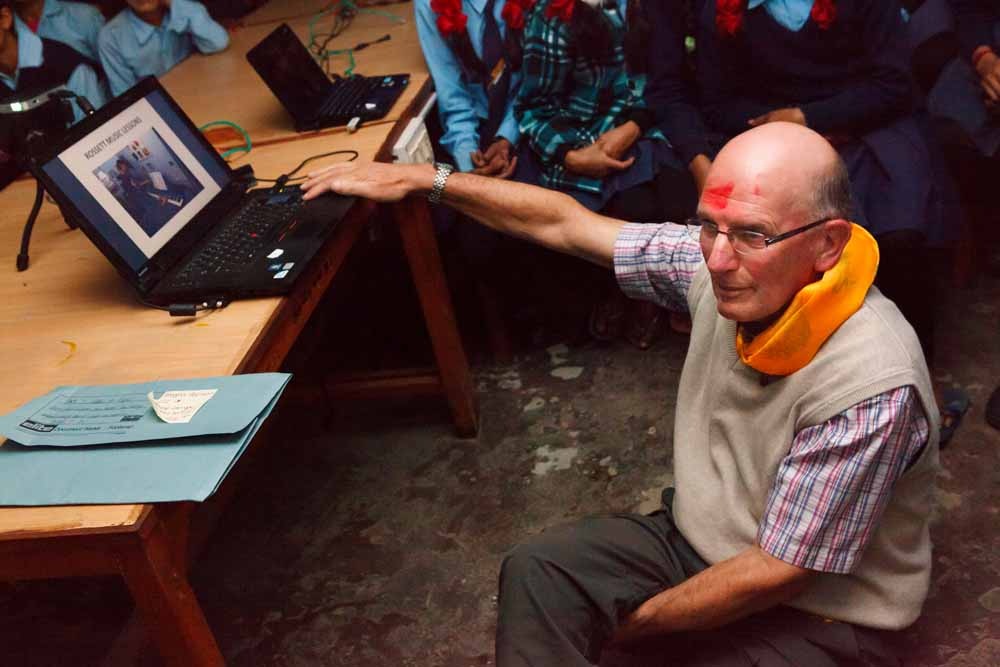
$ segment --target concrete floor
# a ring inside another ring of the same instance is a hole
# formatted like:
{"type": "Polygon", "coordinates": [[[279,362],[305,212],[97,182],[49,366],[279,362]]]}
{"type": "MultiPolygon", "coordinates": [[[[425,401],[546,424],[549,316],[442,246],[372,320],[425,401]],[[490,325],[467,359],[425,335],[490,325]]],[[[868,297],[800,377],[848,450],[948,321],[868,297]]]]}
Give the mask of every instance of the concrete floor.
{"type": "MultiPolygon", "coordinates": [[[[687,339],[671,331],[644,353],[622,343],[603,347],[577,340],[579,309],[542,335],[526,336],[515,364],[476,364],[483,423],[479,439],[467,441],[453,437],[442,401],[337,404],[331,414],[289,400],[274,414],[276,439],[249,465],[237,495],[193,571],[192,582],[227,659],[231,665],[462,666],[491,664],[497,571],[503,552],[526,536],[590,512],[652,509],[671,478],[673,403],[687,339]]],[[[906,633],[906,665],[964,667],[1000,665],[1000,472],[1000,432],[984,424],[981,408],[1000,378],[1000,279],[985,280],[975,289],[949,291],[942,302],[935,379],[942,385],[961,385],[974,402],[951,446],[942,455],[933,588],[922,619],[906,633]]],[[[129,596],[117,579],[0,583],[0,665],[84,665],[98,662],[130,612],[129,596]]],[[[343,319],[336,325],[363,337],[370,333],[359,320],[343,319]]],[[[397,320],[416,318],[413,305],[394,305],[397,320]]],[[[366,289],[392,288],[392,279],[382,278],[366,289]]],[[[401,349],[398,336],[373,346],[401,349]]],[[[303,387],[314,381],[306,373],[295,380],[303,387]]]]}

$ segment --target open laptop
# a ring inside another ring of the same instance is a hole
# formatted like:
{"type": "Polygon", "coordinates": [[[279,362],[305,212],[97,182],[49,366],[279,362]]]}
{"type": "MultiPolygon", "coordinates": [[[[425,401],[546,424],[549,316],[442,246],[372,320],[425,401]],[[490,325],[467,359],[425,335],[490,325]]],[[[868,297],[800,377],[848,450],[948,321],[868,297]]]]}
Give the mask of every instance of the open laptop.
{"type": "Polygon", "coordinates": [[[149,77],[70,129],[67,135],[31,160],[30,169],[54,199],[66,210],[146,302],[161,305],[287,293],[353,203],[353,198],[331,195],[303,203],[298,186],[249,190],[156,80],[149,77]]]}
{"type": "Polygon", "coordinates": [[[409,74],[397,74],[373,77],[355,76],[330,80],[289,26],[283,23],[247,53],[247,60],[293,118],[297,132],[348,124],[354,117],[363,122],[384,117],[409,83],[409,74]]]}

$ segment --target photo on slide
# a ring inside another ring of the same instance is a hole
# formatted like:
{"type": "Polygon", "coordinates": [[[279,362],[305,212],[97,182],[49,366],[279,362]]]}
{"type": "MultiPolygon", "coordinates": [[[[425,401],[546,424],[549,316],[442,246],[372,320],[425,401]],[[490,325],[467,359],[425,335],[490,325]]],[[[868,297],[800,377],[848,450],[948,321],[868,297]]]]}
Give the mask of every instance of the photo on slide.
{"type": "Polygon", "coordinates": [[[93,171],[94,175],[116,199],[150,239],[204,188],[164,141],[156,130],[152,128],[136,137],[131,139],[125,147],[93,171]]]}

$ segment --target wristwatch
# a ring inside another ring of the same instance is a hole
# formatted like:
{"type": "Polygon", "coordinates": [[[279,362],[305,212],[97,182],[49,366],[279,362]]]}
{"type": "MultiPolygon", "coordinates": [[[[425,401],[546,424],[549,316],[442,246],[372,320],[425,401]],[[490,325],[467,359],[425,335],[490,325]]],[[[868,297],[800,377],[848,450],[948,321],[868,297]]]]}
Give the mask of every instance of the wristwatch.
{"type": "Polygon", "coordinates": [[[428,201],[433,204],[438,204],[443,194],[446,183],[448,178],[455,168],[451,165],[446,163],[435,163],[436,171],[431,190],[427,196],[428,201]]]}

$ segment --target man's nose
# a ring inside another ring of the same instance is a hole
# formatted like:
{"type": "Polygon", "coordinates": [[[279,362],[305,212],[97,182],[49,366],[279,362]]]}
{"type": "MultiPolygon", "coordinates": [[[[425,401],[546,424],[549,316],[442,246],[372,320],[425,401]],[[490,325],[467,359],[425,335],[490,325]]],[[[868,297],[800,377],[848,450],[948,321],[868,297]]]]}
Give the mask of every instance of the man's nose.
{"type": "Polygon", "coordinates": [[[714,240],[708,250],[708,255],[706,259],[708,269],[713,272],[721,272],[735,269],[738,265],[738,255],[733,248],[728,235],[719,232],[714,240]]]}

